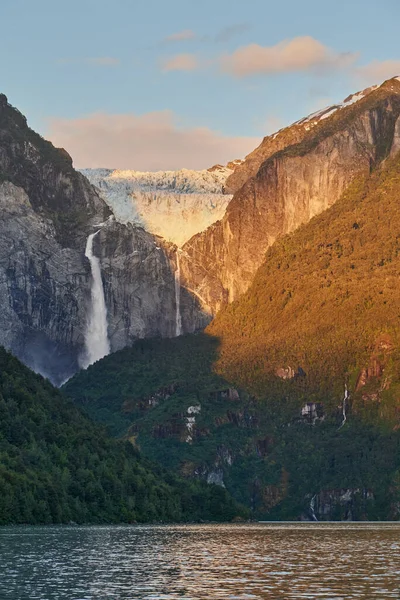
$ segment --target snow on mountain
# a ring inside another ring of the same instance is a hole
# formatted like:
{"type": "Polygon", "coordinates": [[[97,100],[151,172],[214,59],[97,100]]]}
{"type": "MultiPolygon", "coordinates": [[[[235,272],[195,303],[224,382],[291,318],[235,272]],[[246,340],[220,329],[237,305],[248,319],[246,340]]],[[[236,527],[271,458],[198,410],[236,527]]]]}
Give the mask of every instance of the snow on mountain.
{"type": "MultiPolygon", "coordinates": [[[[308,123],[312,126],[316,125],[320,121],[330,117],[331,115],[340,110],[356,103],[361,100],[372,92],[380,86],[374,85],[364,90],[349,96],[342,102],[338,104],[327,107],[312,114],[296,122],[296,124],[303,124],[308,123]]],[[[306,130],[311,127],[306,126],[306,130]]]]}
{"type": "Polygon", "coordinates": [[[197,171],[184,169],[177,171],[143,172],[128,170],[96,169],[86,169],[80,170],[99,191],[119,222],[124,223],[130,222],[138,224],[151,233],[161,236],[165,239],[181,246],[194,235],[205,229],[216,221],[221,219],[232,196],[224,194],[224,185],[228,176],[232,173],[237,161],[226,167],[218,165],[207,170],[197,171]]]}

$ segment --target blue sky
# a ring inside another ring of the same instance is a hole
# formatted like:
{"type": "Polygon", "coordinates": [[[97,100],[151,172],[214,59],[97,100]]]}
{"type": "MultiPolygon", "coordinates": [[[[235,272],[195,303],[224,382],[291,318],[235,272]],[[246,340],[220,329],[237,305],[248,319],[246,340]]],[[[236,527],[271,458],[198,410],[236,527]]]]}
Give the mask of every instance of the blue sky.
{"type": "Polygon", "coordinates": [[[325,105],[342,99],[352,92],[400,73],[400,45],[398,41],[399,3],[395,0],[365,0],[337,1],[297,0],[233,2],[229,0],[170,1],[96,0],[1,0],[0,12],[2,50],[0,54],[1,90],[26,115],[31,126],[71,152],[77,166],[108,166],[124,168],[152,168],[203,167],[215,161],[222,162],[252,148],[261,137],[325,105]],[[187,157],[193,145],[199,145],[192,161],[187,157]]]}

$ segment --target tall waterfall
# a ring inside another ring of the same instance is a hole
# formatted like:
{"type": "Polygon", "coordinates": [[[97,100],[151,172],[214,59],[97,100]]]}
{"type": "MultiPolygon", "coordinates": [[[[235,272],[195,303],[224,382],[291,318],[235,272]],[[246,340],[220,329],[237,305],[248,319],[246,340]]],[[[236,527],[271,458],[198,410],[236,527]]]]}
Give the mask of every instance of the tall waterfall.
{"type": "Polygon", "coordinates": [[[92,277],[91,298],[91,308],[89,317],[86,328],[85,339],[86,354],[82,362],[82,366],[86,368],[110,353],[110,345],[108,337],[107,315],[101,271],[99,259],[93,253],[93,240],[100,230],[88,236],[86,247],[85,255],[90,261],[92,277]]]}
{"type": "Polygon", "coordinates": [[[179,253],[180,251],[178,247],[176,254],[176,260],[175,283],[175,290],[176,312],[176,319],[175,317],[176,325],[176,330],[175,328],[176,338],[182,334],[182,323],[180,303],[181,294],[180,275],[180,262],[179,253]]]}

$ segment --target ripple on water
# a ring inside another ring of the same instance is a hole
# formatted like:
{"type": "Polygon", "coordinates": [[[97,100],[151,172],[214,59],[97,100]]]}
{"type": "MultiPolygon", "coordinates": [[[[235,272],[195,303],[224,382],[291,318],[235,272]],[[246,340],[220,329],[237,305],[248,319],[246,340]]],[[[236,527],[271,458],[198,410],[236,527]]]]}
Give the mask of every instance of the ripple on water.
{"type": "Polygon", "coordinates": [[[6,600],[100,600],[104,598],[119,600],[229,599],[234,600],[257,599],[377,599],[400,598],[400,524],[284,524],[241,525],[72,527],[0,528],[0,598],[6,600]]]}

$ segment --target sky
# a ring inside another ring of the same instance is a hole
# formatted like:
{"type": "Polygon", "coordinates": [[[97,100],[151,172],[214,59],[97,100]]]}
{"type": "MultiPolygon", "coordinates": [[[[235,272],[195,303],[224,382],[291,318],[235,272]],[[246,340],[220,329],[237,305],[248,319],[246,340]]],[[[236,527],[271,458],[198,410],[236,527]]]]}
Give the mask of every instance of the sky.
{"type": "Polygon", "coordinates": [[[77,168],[98,167],[143,170],[191,168],[199,169],[243,157],[258,145],[263,137],[318,109],[342,100],[351,93],[400,74],[400,46],[398,32],[400,4],[397,0],[301,0],[247,0],[243,2],[228,0],[112,0],[0,0],[0,21],[2,25],[0,61],[1,91],[26,116],[31,127],[70,153],[77,168]]]}

